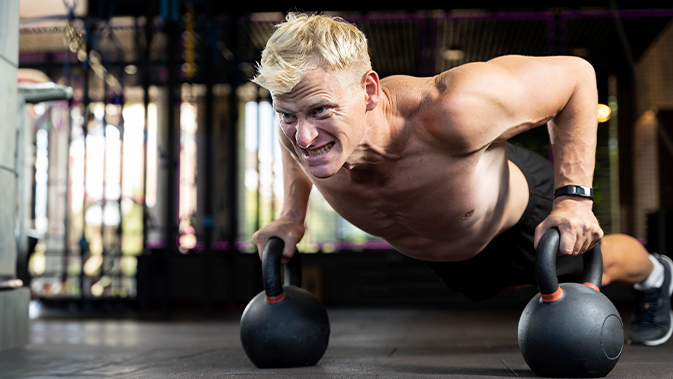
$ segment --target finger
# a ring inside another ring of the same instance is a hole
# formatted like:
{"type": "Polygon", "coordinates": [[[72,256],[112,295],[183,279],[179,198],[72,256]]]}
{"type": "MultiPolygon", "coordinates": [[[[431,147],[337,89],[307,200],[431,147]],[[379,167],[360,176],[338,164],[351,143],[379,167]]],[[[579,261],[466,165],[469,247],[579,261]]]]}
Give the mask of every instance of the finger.
{"type": "Polygon", "coordinates": [[[600,240],[602,238],[603,232],[599,225],[597,224],[591,224],[587,225],[584,229],[584,233],[578,236],[578,238],[584,239],[580,253],[582,254],[594,247],[600,240]]]}
{"type": "Polygon", "coordinates": [[[589,250],[596,246],[601,240],[602,237],[597,233],[592,236],[591,242],[587,250],[589,250]]]}
{"type": "Polygon", "coordinates": [[[287,264],[290,260],[294,254],[296,249],[296,245],[292,244],[286,243],[282,254],[281,263],[283,264],[287,264]]]}
{"type": "Polygon", "coordinates": [[[598,231],[595,233],[594,234],[594,239],[593,244],[594,246],[599,243],[602,238],[603,238],[604,234],[603,230],[599,227],[598,231]]]}
{"type": "Polygon", "coordinates": [[[266,242],[266,240],[263,240],[261,238],[257,244],[258,254],[261,260],[263,259],[263,255],[264,249],[266,242]]]}
{"type": "Polygon", "coordinates": [[[254,232],[252,236],[252,239],[255,244],[258,245],[259,233],[259,231],[255,232],[254,232]]]}
{"type": "Polygon", "coordinates": [[[578,236],[576,239],[574,247],[572,254],[575,255],[583,254],[588,248],[591,241],[590,239],[585,238],[582,236],[578,236]]]}
{"type": "Polygon", "coordinates": [[[538,225],[535,230],[534,239],[534,248],[537,249],[539,242],[542,237],[550,227],[547,227],[545,221],[544,221],[538,225]]]}
{"type": "Polygon", "coordinates": [[[593,248],[597,242],[592,238],[586,240],[582,247],[582,252],[581,250],[580,254],[583,254],[593,248]]]}
{"type": "Polygon", "coordinates": [[[572,255],[574,249],[575,251],[576,236],[569,232],[565,232],[561,231],[560,245],[558,255],[572,255]]]}
{"type": "Polygon", "coordinates": [[[259,258],[260,256],[260,260],[263,259],[263,253],[264,247],[266,243],[268,240],[268,238],[264,238],[262,234],[258,232],[253,233],[253,241],[257,247],[259,258]]]}

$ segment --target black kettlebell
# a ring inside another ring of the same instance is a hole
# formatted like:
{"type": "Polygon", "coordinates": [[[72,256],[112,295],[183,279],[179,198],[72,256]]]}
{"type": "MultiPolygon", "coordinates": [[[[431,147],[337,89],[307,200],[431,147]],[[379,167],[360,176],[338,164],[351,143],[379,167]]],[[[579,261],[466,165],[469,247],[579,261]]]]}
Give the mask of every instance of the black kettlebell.
{"type": "Polygon", "coordinates": [[[262,268],[265,289],[252,299],[243,312],[240,326],[241,342],[248,357],[258,368],[280,368],[310,366],[314,365],[321,359],[328,345],[330,328],[327,312],[317,299],[309,292],[301,288],[301,265],[297,251],[285,267],[286,286],[282,286],[280,269],[284,242],[278,238],[270,238],[263,251],[262,268]]]}
{"type": "Polygon", "coordinates": [[[527,304],[520,318],[518,329],[518,339],[520,348],[525,361],[536,375],[547,377],[604,377],[614,368],[622,352],[624,337],[622,320],[617,310],[610,300],[600,292],[603,263],[599,245],[583,254],[584,271],[583,278],[584,283],[564,283],[559,286],[556,271],[556,259],[560,242],[560,231],[553,227],[545,233],[539,243],[536,255],[536,278],[540,292],[527,304]]]}

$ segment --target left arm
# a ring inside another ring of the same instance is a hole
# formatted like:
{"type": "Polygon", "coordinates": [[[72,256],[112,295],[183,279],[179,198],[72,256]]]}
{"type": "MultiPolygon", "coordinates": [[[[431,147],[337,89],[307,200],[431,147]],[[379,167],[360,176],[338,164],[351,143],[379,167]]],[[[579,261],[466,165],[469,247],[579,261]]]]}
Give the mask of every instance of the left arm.
{"type": "MultiPolygon", "coordinates": [[[[574,71],[577,82],[573,91],[565,106],[548,124],[555,166],[554,189],[571,184],[592,187],[597,137],[597,118],[596,114],[597,94],[595,74],[593,68],[583,60],[577,60],[577,67],[574,71]]],[[[554,199],[552,213],[536,228],[535,239],[536,248],[541,236],[551,227],[558,226],[561,233],[560,254],[567,255],[582,254],[595,245],[604,235],[592,211],[593,201],[587,198],[565,195],[554,199]]]]}
{"type": "MultiPolygon", "coordinates": [[[[570,184],[592,187],[597,135],[597,93],[595,72],[590,64],[581,58],[565,56],[545,57],[503,56],[484,63],[468,64],[439,75],[435,80],[437,84],[437,114],[432,117],[441,120],[450,119],[455,127],[450,130],[443,131],[440,125],[436,130],[448,140],[460,141],[463,152],[475,152],[495,142],[501,142],[527,130],[548,123],[554,159],[555,177],[555,189],[570,184]]],[[[604,235],[592,211],[593,200],[572,196],[561,196],[554,200],[552,212],[536,229],[535,247],[545,231],[554,226],[558,227],[561,233],[560,255],[581,254],[597,243],[604,235]]]]}

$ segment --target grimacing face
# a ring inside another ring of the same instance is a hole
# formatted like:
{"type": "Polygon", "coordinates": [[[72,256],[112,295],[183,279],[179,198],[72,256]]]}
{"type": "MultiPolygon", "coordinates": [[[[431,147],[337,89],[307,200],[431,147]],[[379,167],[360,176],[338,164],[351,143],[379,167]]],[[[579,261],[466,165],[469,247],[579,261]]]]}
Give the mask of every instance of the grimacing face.
{"type": "Polygon", "coordinates": [[[281,129],[292,145],[301,165],[312,175],[318,178],[327,178],[337,173],[352,155],[365,134],[365,125],[366,103],[363,89],[355,90],[328,68],[319,67],[307,73],[297,86],[290,93],[273,95],[273,106],[279,117],[281,129]]]}

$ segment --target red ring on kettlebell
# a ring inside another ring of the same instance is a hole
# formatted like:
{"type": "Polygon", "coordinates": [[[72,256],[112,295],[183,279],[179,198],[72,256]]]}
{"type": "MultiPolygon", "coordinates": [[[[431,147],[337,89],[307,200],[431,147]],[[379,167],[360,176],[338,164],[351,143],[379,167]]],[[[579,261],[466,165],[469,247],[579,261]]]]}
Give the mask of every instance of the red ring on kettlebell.
{"type": "Polygon", "coordinates": [[[265,297],[265,301],[270,304],[275,304],[280,302],[284,300],[286,296],[284,291],[282,293],[276,296],[267,296],[265,297]]]}
{"type": "Polygon", "coordinates": [[[600,288],[593,283],[589,282],[584,282],[583,285],[585,285],[595,290],[600,292],[600,288]]]}
{"type": "Polygon", "coordinates": [[[558,300],[562,297],[563,293],[562,287],[558,287],[558,288],[554,293],[550,294],[542,294],[541,292],[541,297],[544,302],[553,302],[558,300]]]}

